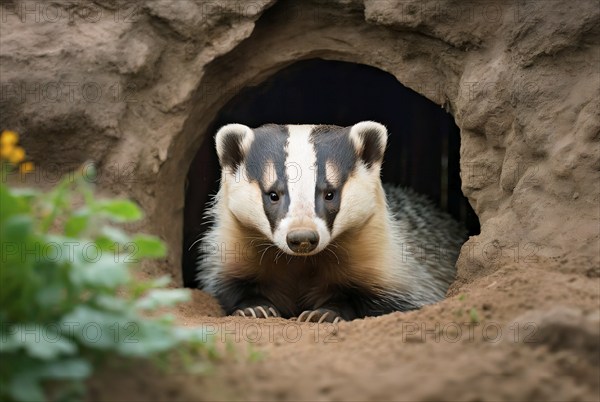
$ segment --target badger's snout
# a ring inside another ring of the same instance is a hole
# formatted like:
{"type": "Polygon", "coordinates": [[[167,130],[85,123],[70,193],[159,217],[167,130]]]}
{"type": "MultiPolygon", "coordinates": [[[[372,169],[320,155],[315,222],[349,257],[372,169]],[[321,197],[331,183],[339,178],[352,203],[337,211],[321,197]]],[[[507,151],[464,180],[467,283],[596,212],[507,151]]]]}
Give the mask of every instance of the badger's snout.
{"type": "Polygon", "coordinates": [[[303,254],[308,253],[312,251],[318,246],[319,242],[319,233],[313,230],[303,229],[297,229],[289,232],[286,237],[287,244],[290,249],[294,252],[303,254]]]}

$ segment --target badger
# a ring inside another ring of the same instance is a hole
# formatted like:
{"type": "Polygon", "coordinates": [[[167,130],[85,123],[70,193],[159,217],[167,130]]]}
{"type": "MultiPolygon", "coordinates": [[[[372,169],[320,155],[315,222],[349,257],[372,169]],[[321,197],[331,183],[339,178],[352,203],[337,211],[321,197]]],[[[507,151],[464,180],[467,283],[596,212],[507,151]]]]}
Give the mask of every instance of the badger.
{"type": "Polygon", "coordinates": [[[415,309],[442,299],[455,275],[455,263],[466,233],[461,225],[423,196],[407,189],[382,184],[380,175],[388,134],[384,125],[371,121],[363,121],[349,127],[326,125],[285,125],[269,124],[253,129],[241,124],[229,124],[219,129],[215,137],[216,150],[221,168],[220,188],[208,208],[206,216],[210,227],[198,241],[197,278],[201,289],[216,297],[228,315],[262,318],[273,317],[293,318],[301,322],[334,322],[415,309]]]}

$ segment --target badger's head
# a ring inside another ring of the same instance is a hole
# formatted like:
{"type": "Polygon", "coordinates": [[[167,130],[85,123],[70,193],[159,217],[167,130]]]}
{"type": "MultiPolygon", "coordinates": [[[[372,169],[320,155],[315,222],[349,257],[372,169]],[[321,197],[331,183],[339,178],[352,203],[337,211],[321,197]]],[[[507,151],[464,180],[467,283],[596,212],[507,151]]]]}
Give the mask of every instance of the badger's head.
{"type": "Polygon", "coordinates": [[[365,121],[350,127],[311,125],[266,125],[255,129],[239,124],[230,124],[221,128],[216,135],[216,147],[222,171],[221,194],[225,207],[241,225],[253,228],[262,234],[281,250],[291,255],[313,255],[325,249],[333,239],[350,229],[362,227],[373,214],[384,207],[384,201],[380,178],[380,170],[387,139],[387,129],[377,122],[365,121]]]}

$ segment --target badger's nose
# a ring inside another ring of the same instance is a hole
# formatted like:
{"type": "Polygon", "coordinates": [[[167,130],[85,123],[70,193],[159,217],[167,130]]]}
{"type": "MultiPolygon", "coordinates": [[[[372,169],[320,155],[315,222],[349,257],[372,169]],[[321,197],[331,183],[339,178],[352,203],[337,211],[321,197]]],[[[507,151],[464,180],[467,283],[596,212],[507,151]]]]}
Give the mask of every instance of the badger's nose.
{"type": "Polygon", "coordinates": [[[288,233],[286,239],[287,243],[289,247],[293,252],[300,253],[307,253],[313,251],[317,246],[319,242],[319,236],[316,231],[303,229],[295,230],[288,233]]]}

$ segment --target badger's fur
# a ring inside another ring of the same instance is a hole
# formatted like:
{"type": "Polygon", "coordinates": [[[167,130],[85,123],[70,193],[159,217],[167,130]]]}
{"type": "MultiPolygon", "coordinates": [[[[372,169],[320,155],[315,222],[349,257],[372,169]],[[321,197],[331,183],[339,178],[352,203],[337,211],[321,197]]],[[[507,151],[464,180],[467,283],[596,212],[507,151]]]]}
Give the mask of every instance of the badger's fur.
{"type": "Polygon", "coordinates": [[[228,314],[262,317],[272,316],[297,317],[301,321],[334,321],[414,309],[442,299],[455,274],[454,264],[465,235],[459,224],[433,206],[426,198],[411,191],[392,186],[382,186],[380,172],[387,141],[387,130],[379,123],[367,121],[348,127],[317,125],[267,125],[254,129],[238,124],[225,125],[216,134],[216,148],[222,170],[220,189],[208,211],[211,227],[199,242],[198,278],[203,289],[216,297],[228,314]]]}

